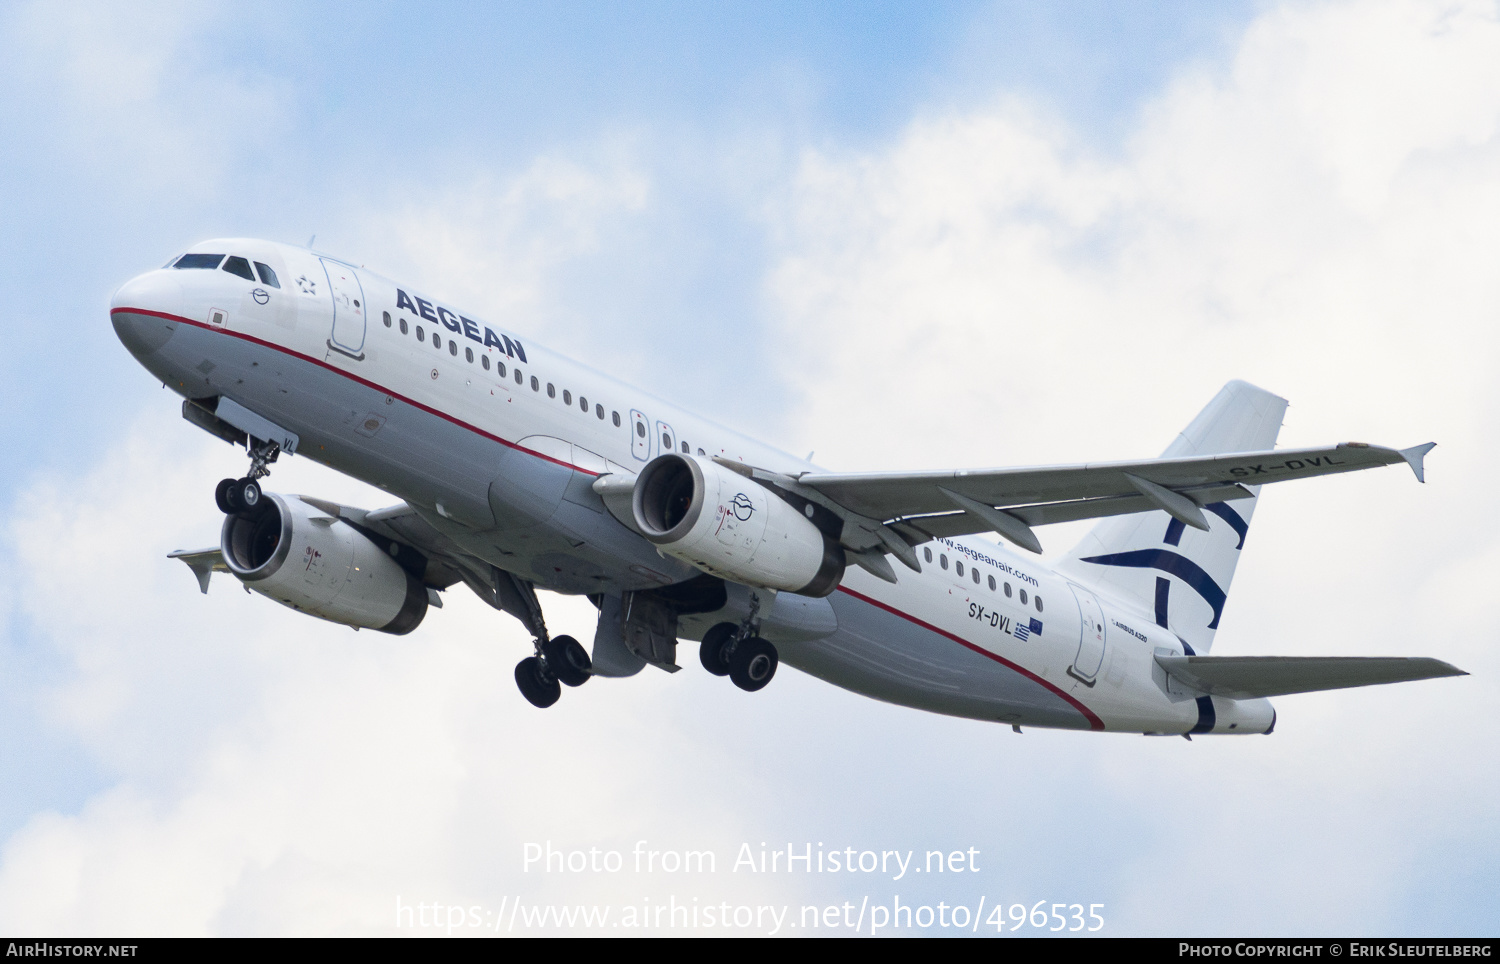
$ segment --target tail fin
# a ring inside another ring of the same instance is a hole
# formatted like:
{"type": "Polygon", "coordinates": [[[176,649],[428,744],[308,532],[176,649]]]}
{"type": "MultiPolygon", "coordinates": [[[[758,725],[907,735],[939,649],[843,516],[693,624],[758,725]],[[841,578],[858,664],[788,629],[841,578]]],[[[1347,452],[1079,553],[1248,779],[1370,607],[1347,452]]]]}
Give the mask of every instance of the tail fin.
{"type": "MultiPolygon", "coordinates": [[[[1259,487],[1250,487],[1255,497],[1203,506],[1212,529],[1206,532],[1191,528],[1160,511],[1104,519],[1058,566],[1066,574],[1110,594],[1137,601],[1154,614],[1156,623],[1173,631],[1191,647],[1189,653],[1209,653],[1259,493],[1259,487]]],[[[1162,454],[1163,458],[1272,449],[1276,443],[1287,401],[1241,380],[1228,383],[1162,454]]]]}

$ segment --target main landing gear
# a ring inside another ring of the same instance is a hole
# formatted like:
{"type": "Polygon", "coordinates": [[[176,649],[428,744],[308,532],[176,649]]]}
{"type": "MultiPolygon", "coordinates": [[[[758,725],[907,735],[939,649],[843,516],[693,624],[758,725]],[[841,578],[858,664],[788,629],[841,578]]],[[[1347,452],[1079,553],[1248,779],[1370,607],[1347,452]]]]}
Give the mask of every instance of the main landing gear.
{"type": "Polygon", "coordinates": [[[561,693],[560,683],[572,687],[581,686],[592,677],[592,665],[588,653],[576,639],[570,636],[564,635],[547,639],[538,646],[538,654],[524,659],[515,667],[515,678],[522,695],[537,708],[549,707],[559,700],[561,693]]]}
{"type": "Polygon", "coordinates": [[[592,663],[589,654],[575,638],[567,635],[552,637],[548,634],[534,587],[530,582],[505,574],[519,601],[516,607],[524,612],[523,622],[534,637],[535,654],[520,661],[516,666],[514,675],[519,689],[528,702],[540,709],[556,704],[561,694],[561,686],[579,687],[592,677],[592,663]]]}
{"type": "Polygon", "coordinates": [[[765,687],[774,676],[779,663],[779,656],[773,644],[755,634],[760,626],[757,616],[759,605],[758,596],[752,596],[751,612],[744,622],[738,625],[727,622],[716,624],[705,633],[700,646],[700,660],[705,669],[717,676],[728,676],[737,687],[749,692],[757,691],[765,687]]]}
{"type": "Polygon", "coordinates": [[[249,451],[251,466],[246,477],[239,479],[224,479],[219,482],[215,491],[215,497],[218,508],[227,515],[240,514],[250,516],[258,515],[264,505],[261,488],[257,480],[270,475],[269,465],[277,460],[280,450],[279,444],[252,439],[249,451]]]}

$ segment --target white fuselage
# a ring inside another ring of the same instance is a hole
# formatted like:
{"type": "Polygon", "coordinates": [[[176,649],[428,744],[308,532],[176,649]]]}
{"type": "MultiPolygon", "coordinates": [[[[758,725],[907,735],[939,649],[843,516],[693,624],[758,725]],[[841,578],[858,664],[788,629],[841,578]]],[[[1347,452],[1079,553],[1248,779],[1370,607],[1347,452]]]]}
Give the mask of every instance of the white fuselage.
{"type": "MultiPolygon", "coordinates": [[[[665,451],[711,455],[793,476],[814,466],[715,424],[408,287],[301,248],[252,240],[221,240],[194,247],[246,257],[273,268],[280,288],[219,270],[160,269],[131,280],[114,296],[113,311],[119,336],[146,367],[184,397],[224,396],[301,434],[298,452],[385,489],[431,518],[466,551],[510,572],[523,570],[541,587],[576,593],[654,587],[692,575],[605,514],[581,515],[600,535],[546,524],[518,525],[498,516],[490,486],[515,458],[538,460],[581,477],[634,473],[665,451]]],[[[1183,643],[1136,603],[1084,586],[984,538],[958,538],[921,545],[922,572],[899,568],[893,585],[852,566],[829,601],[838,625],[830,634],[778,642],[784,661],[842,686],[886,700],[953,714],[1020,724],[1159,733],[1267,732],[1275,717],[1266,700],[1236,701],[1175,692],[1153,655],[1184,653],[1183,643]]],[[[709,621],[688,619],[682,632],[699,636],[709,621]]]]}

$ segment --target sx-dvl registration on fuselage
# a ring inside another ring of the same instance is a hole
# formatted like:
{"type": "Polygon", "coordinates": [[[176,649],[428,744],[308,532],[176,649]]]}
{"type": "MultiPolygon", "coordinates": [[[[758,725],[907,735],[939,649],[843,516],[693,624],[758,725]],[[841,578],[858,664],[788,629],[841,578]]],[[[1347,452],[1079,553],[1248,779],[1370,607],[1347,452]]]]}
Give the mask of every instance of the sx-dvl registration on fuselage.
{"type": "Polygon", "coordinates": [[[219,547],[172,553],[193,568],[205,593],[214,570],[299,611],[338,623],[402,634],[415,628],[448,587],[463,582],[489,604],[520,619],[536,642],[514,675],[525,698],[542,707],[593,676],[630,677],[648,665],[675,672],[679,639],[698,639],[702,666],[751,692],[767,685],[781,660],[829,682],[882,700],[951,715],[1033,726],[1171,734],[1271,732],[1273,695],[1461,674],[1437,659],[1209,656],[1262,484],[1405,462],[1421,480],[1428,444],[1400,451],[1355,442],[1301,450],[1273,450],[1287,402],[1242,381],[1228,384],[1157,459],[1137,462],[915,473],[832,474],[672,406],[416,290],[310,250],[245,238],[209,241],[122,286],[110,309],[117,336],[142,365],[181,396],[186,420],[248,450],[248,475],[220,482],[215,496],[225,516],[219,547]],[[401,503],[374,511],[260,489],[278,455],[304,455],[391,492],[401,503]],[[535,589],[589,596],[601,614],[590,651],[569,636],[549,636],[535,589]],[[1082,544],[1051,567],[975,533],[994,533],[1035,554],[1041,524],[1101,518],[1082,544]]]}

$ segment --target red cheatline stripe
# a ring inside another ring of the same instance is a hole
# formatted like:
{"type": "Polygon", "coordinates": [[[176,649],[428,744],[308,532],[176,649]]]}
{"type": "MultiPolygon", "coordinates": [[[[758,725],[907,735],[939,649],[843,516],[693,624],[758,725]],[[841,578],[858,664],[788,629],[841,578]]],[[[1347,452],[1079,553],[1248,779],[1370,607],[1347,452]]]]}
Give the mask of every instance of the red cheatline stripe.
{"type": "Polygon", "coordinates": [[[1104,730],[1104,723],[1097,715],[1077,699],[1054,684],[1019,665],[984,649],[958,636],[866,595],[840,585],[838,590],[951,640],[977,653],[997,662],[1042,685],[1075,707],[1088,721],[1092,730],[1104,730]]]}
{"type": "Polygon", "coordinates": [[[495,442],[552,463],[592,476],[600,474],[535,451],[502,438],[446,413],[391,390],[367,379],[291,349],[243,333],[214,328],[201,322],[164,312],[135,308],[112,308],[110,314],[123,313],[152,316],[194,326],[223,335],[227,335],[265,347],[318,366],[380,392],[495,442]]]}

